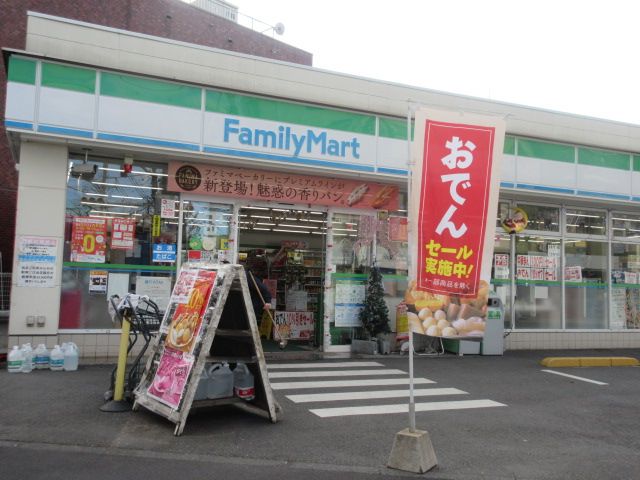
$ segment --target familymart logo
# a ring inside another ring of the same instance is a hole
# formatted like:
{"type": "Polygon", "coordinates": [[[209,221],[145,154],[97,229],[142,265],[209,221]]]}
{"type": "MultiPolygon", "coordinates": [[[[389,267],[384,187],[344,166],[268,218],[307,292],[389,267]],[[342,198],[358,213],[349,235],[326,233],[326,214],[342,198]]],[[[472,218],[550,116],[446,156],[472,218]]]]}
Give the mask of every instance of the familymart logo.
{"type": "Polygon", "coordinates": [[[223,142],[228,143],[283,151],[292,153],[293,157],[316,156],[321,156],[345,159],[359,159],[361,144],[357,138],[345,139],[333,138],[327,130],[314,130],[310,128],[304,128],[296,131],[287,125],[279,125],[274,129],[268,129],[251,127],[235,118],[224,118],[224,131],[223,142]]]}

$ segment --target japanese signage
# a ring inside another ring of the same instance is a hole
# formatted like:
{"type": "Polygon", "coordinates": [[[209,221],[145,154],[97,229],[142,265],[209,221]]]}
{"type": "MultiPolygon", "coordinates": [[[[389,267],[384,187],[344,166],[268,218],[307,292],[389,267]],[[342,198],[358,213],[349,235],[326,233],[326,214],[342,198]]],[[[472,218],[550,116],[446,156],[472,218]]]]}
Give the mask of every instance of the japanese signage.
{"type": "Polygon", "coordinates": [[[516,279],[521,280],[548,281],[558,281],[558,270],[560,262],[559,258],[555,256],[533,255],[516,255],[516,279]]]}
{"type": "Polygon", "coordinates": [[[421,110],[416,111],[416,131],[414,156],[412,214],[417,227],[414,236],[416,252],[417,288],[422,291],[464,297],[476,297],[481,279],[489,281],[493,249],[493,228],[487,228],[487,223],[492,225],[497,213],[500,165],[504,136],[504,122],[496,118],[421,110]]]}
{"type": "Polygon", "coordinates": [[[189,165],[172,162],[169,167],[168,190],[178,192],[188,192],[214,196],[221,196],[242,199],[255,199],[304,204],[347,207],[365,209],[379,209],[396,210],[398,206],[398,187],[371,182],[365,182],[335,178],[310,176],[209,165],[189,165]]]}
{"type": "Polygon", "coordinates": [[[366,288],[367,278],[363,276],[362,278],[344,278],[334,277],[335,283],[335,301],[334,314],[336,327],[360,327],[362,324],[359,318],[359,312],[363,309],[366,295],[366,288]]]}
{"type": "Polygon", "coordinates": [[[106,239],[106,219],[89,217],[74,217],[73,221],[71,247],[71,261],[76,262],[105,263],[106,239]]]}
{"type": "Polygon", "coordinates": [[[501,225],[505,231],[511,234],[519,233],[526,229],[528,222],[528,215],[523,209],[519,208],[514,209],[509,211],[509,213],[506,217],[501,220],[501,225]]]}
{"type": "Polygon", "coordinates": [[[509,279],[509,254],[494,254],[494,279],[509,279]]]}
{"type": "Polygon", "coordinates": [[[114,218],[112,221],[111,249],[133,249],[134,244],[136,220],[127,218],[114,218]]]}
{"type": "Polygon", "coordinates": [[[408,219],[405,217],[390,217],[388,221],[389,221],[389,240],[394,241],[399,241],[406,242],[408,239],[408,219]]]}
{"type": "Polygon", "coordinates": [[[50,237],[23,236],[19,238],[18,247],[18,286],[25,287],[53,287],[56,271],[56,259],[57,255],[58,239],[50,237]]]}
{"type": "Polygon", "coordinates": [[[565,281],[572,282],[582,282],[582,266],[567,266],[564,270],[564,277],[565,281]]]}
{"type": "Polygon", "coordinates": [[[158,237],[160,236],[161,228],[161,217],[158,215],[153,215],[152,220],[152,236],[154,237],[158,237]]]}
{"type": "Polygon", "coordinates": [[[155,263],[176,263],[176,256],[177,248],[176,244],[153,244],[152,257],[152,261],[155,263]]]}
{"type": "Polygon", "coordinates": [[[285,338],[295,340],[311,338],[314,330],[314,313],[306,311],[275,311],[274,321],[279,326],[274,331],[274,340],[280,340],[278,332],[285,338]]]}
{"type": "Polygon", "coordinates": [[[163,276],[142,276],[138,275],[136,278],[136,294],[141,295],[147,295],[150,299],[156,303],[161,311],[165,311],[167,309],[171,291],[171,277],[163,276]]]}
{"type": "Polygon", "coordinates": [[[106,294],[107,290],[107,286],[108,272],[101,270],[90,270],[89,277],[89,294],[106,294]]]}
{"type": "Polygon", "coordinates": [[[161,201],[161,218],[176,218],[175,211],[175,205],[176,201],[172,199],[162,198],[161,201]]]}

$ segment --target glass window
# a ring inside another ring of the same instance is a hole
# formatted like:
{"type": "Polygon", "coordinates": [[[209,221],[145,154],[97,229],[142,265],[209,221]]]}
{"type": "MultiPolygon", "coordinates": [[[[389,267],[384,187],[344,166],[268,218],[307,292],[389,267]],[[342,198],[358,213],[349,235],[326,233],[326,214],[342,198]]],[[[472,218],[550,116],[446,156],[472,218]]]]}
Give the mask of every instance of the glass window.
{"type": "Polygon", "coordinates": [[[130,292],[150,295],[162,309],[166,306],[175,272],[177,231],[176,196],[166,192],[166,165],[135,161],[131,172],[125,172],[123,159],[95,157],[86,155],[70,155],[67,182],[64,257],[59,325],[61,329],[102,329],[115,327],[107,312],[107,297],[113,294],[123,295],[130,292]]]}
{"type": "Polygon", "coordinates": [[[612,212],[612,233],[614,237],[618,237],[630,239],[640,239],[640,215],[636,215],[620,212],[612,212]]]}
{"type": "Polygon", "coordinates": [[[560,232],[559,220],[560,218],[560,209],[557,207],[535,205],[518,203],[517,206],[526,212],[528,219],[526,230],[532,231],[551,232],[560,232]]]}
{"type": "MultiPolygon", "coordinates": [[[[232,205],[211,203],[207,201],[183,201],[183,219],[181,261],[206,262],[233,261],[230,254],[231,249],[230,244],[231,224],[233,217],[232,205]]],[[[264,271],[259,274],[264,278],[264,271]]]]}
{"type": "Polygon", "coordinates": [[[502,228],[502,220],[510,217],[510,202],[506,201],[499,201],[498,205],[498,209],[496,221],[496,228],[502,228]]]}
{"type": "Polygon", "coordinates": [[[612,282],[610,309],[610,329],[640,329],[640,245],[632,244],[612,243],[612,264],[611,268],[612,282]]]}
{"type": "Polygon", "coordinates": [[[492,264],[491,287],[502,300],[504,307],[504,327],[508,329],[512,328],[511,309],[511,246],[511,236],[504,233],[499,233],[495,235],[494,252],[494,256],[492,264]]]}
{"type": "Polygon", "coordinates": [[[565,268],[564,272],[565,286],[565,316],[567,329],[602,329],[607,328],[607,268],[608,244],[604,242],[581,240],[565,240],[565,268]]]}
{"type": "Polygon", "coordinates": [[[516,237],[516,256],[515,263],[516,285],[514,308],[515,317],[514,324],[516,329],[561,329],[562,297],[560,270],[561,261],[560,254],[560,239],[521,235],[516,237]]]}
{"type": "Polygon", "coordinates": [[[597,211],[572,208],[567,208],[565,217],[566,221],[566,232],[570,234],[601,235],[606,235],[606,213],[597,211]]]}

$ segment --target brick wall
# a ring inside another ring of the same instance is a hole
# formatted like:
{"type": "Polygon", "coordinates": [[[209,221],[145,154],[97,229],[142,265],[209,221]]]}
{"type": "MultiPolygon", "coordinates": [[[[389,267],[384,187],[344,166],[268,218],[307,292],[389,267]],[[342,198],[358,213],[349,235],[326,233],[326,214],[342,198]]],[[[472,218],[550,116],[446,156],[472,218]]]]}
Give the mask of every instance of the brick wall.
{"type": "MultiPolygon", "coordinates": [[[[1,0],[0,5],[0,47],[25,49],[27,11],[39,12],[117,28],[269,58],[310,66],[313,62],[311,54],[261,34],[177,0],[1,0]]],[[[13,249],[17,188],[17,173],[15,169],[15,162],[10,153],[4,123],[4,111],[6,88],[6,71],[0,67],[0,249],[3,271],[10,271],[13,258],[13,249]]]]}

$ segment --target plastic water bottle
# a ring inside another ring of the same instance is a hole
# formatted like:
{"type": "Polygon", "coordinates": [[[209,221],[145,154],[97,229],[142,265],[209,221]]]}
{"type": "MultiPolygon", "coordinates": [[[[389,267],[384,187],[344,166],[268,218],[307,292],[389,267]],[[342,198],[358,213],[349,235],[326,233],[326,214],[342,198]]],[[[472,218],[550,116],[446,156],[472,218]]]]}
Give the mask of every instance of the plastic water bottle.
{"type": "Polygon", "coordinates": [[[64,344],[63,351],[64,356],[63,369],[66,371],[74,371],[78,369],[79,357],[79,353],[78,348],[75,343],[69,342],[64,344]]]}
{"type": "Polygon", "coordinates": [[[234,385],[234,393],[236,397],[246,400],[251,400],[255,398],[254,378],[252,374],[245,363],[238,363],[236,367],[233,371],[234,385]]]}
{"type": "Polygon", "coordinates": [[[34,353],[35,355],[35,369],[48,369],[49,367],[50,355],[48,350],[44,344],[39,344],[34,353]]]}
{"type": "Polygon", "coordinates": [[[12,348],[13,349],[9,352],[7,366],[9,373],[18,373],[22,371],[24,360],[24,355],[21,349],[17,345],[12,348]]]}
{"type": "Polygon", "coordinates": [[[34,357],[32,348],[30,343],[25,343],[27,344],[23,344],[21,349],[24,357],[24,361],[22,367],[22,373],[29,373],[33,370],[34,366],[34,357]]]}
{"type": "Polygon", "coordinates": [[[208,370],[206,364],[201,374],[194,398],[194,400],[202,400],[207,398],[209,377],[208,370]]]}
{"type": "Polygon", "coordinates": [[[207,391],[207,398],[212,399],[218,398],[233,397],[233,374],[227,363],[222,364],[218,363],[212,366],[208,371],[209,379],[207,391]]]}
{"type": "Polygon", "coordinates": [[[49,368],[53,371],[62,371],[63,369],[65,356],[61,349],[59,345],[55,345],[51,352],[50,357],[49,368]]]}

